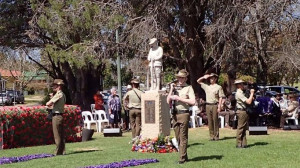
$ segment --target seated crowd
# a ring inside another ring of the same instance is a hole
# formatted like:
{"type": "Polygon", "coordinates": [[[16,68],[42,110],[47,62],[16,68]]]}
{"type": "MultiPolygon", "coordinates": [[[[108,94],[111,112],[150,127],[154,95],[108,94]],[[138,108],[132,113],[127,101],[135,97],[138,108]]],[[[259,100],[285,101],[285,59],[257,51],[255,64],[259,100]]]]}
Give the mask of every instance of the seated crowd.
{"type": "MultiPolygon", "coordinates": [[[[249,124],[260,126],[262,125],[271,126],[277,128],[283,128],[286,123],[286,118],[291,117],[298,118],[299,108],[299,104],[297,94],[293,93],[282,95],[284,94],[278,93],[272,97],[260,97],[256,99],[258,105],[256,109],[255,108],[255,113],[250,115],[250,120],[249,124]]],[[[235,98],[233,94],[230,94],[223,98],[223,102],[221,112],[219,112],[219,116],[223,116],[225,119],[225,128],[235,127],[236,115],[236,111],[235,106],[236,102],[235,98]]],[[[196,111],[197,116],[202,117],[202,124],[208,125],[208,121],[207,116],[205,110],[205,102],[204,98],[200,98],[196,93],[196,104],[195,104],[198,108],[197,113],[196,111]]]]}

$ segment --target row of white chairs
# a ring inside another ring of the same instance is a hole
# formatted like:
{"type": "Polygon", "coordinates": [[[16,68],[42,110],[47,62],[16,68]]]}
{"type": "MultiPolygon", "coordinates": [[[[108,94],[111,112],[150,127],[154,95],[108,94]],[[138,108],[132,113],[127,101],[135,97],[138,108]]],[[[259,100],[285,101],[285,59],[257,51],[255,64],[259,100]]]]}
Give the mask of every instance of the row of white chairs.
{"type": "Polygon", "coordinates": [[[91,124],[95,124],[97,132],[102,132],[102,124],[110,125],[109,124],[109,120],[107,118],[105,111],[101,110],[95,110],[94,113],[92,113],[89,111],[82,111],[82,116],[84,123],[84,128],[90,129],[91,128],[91,124]]]}
{"type": "MultiPolygon", "coordinates": [[[[91,108],[91,112],[94,112],[95,108],[95,104],[91,104],[90,106],[91,108]]],[[[123,122],[124,122],[122,117],[121,120],[120,125],[123,126],[123,122]]],[[[130,122],[128,125],[130,129],[130,122]]]]}

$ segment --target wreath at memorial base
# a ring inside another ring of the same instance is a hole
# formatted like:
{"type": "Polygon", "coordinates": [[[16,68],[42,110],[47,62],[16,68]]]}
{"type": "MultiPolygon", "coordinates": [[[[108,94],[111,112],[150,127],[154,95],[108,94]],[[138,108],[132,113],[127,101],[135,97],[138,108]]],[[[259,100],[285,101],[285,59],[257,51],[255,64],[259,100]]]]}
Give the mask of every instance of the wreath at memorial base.
{"type": "Polygon", "coordinates": [[[138,152],[147,153],[145,152],[152,153],[168,153],[177,152],[177,150],[175,146],[173,145],[172,140],[175,137],[169,136],[165,136],[161,135],[157,137],[152,139],[150,138],[143,138],[140,136],[132,140],[132,146],[131,151],[138,152]]]}

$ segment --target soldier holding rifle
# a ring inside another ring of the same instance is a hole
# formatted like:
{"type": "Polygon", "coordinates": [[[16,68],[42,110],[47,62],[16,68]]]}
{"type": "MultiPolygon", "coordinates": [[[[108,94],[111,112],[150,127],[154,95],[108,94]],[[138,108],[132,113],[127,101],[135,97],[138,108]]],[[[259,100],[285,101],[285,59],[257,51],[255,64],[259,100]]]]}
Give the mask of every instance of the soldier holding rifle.
{"type": "Polygon", "coordinates": [[[170,91],[167,98],[167,102],[171,105],[172,101],[175,103],[174,108],[172,113],[174,132],[175,130],[175,135],[179,145],[179,150],[180,158],[178,164],[182,164],[189,160],[188,159],[187,153],[188,135],[188,126],[190,118],[189,110],[189,106],[191,106],[195,104],[195,96],[193,88],[189,85],[186,84],[188,73],[187,71],[183,69],[178,72],[179,73],[175,75],[178,81],[175,83],[171,83],[170,86],[170,91]]]}

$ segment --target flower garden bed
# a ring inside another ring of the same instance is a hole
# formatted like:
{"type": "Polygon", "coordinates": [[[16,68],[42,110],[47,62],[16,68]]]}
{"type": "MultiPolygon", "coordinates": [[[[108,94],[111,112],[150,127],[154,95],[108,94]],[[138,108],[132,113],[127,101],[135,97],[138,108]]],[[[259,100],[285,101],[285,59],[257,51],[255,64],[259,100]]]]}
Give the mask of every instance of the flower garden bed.
{"type": "Polygon", "coordinates": [[[168,153],[177,152],[177,150],[173,144],[172,145],[172,141],[173,137],[169,136],[163,137],[165,136],[161,135],[157,137],[152,139],[148,138],[142,139],[142,137],[140,136],[132,141],[132,146],[131,151],[141,152],[158,153],[168,153]]]}
{"type": "Polygon", "coordinates": [[[87,166],[83,168],[117,168],[130,167],[142,165],[151,163],[155,163],[160,162],[156,159],[140,159],[138,160],[134,159],[132,160],[128,160],[119,162],[115,162],[107,164],[98,165],[92,166],[87,166]]]}
{"type": "MultiPolygon", "coordinates": [[[[32,146],[52,144],[54,143],[52,128],[52,121],[47,119],[48,113],[45,106],[37,106],[31,107],[21,106],[19,107],[14,107],[4,108],[0,109],[0,149],[7,149],[12,148],[32,146]]],[[[78,136],[78,133],[81,132],[81,112],[79,106],[67,105],[65,107],[65,113],[63,113],[66,142],[76,142],[81,141],[81,136],[78,136]]]]}
{"type": "Polygon", "coordinates": [[[27,155],[19,157],[1,157],[0,160],[0,165],[5,164],[9,164],[19,162],[23,162],[35,159],[45,158],[49,157],[53,157],[55,155],[51,154],[34,154],[30,155],[27,155]]]}

